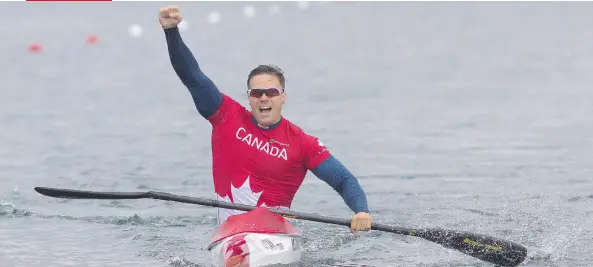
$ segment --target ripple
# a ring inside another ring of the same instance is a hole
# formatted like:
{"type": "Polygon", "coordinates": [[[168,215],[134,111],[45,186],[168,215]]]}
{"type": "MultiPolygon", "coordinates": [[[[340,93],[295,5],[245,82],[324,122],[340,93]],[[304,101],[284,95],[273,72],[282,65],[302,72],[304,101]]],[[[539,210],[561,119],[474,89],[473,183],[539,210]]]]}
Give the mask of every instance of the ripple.
{"type": "Polygon", "coordinates": [[[0,200],[0,218],[26,217],[34,214],[29,210],[22,209],[16,208],[16,206],[11,202],[0,200]]]}

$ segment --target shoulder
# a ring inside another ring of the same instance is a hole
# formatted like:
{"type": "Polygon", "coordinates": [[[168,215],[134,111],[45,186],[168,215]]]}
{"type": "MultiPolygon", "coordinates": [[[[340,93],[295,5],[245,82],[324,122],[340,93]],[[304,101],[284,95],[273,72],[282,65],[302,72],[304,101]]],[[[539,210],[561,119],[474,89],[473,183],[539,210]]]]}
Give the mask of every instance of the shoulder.
{"type": "Polygon", "coordinates": [[[302,128],[289,120],[285,118],[283,118],[283,119],[285,123],[285,128],[288,134],[292,135],[293,136],[308,136],[309,134],[305,132],[302,128]]]}
{"type": "Polygon", "coordinates": [[[318,137],[309,133],[304,130],[299,126],[287,119],[284,119],[286,123],[286,130],[288,134],[299,139],[304,147],[309,148],[317,146],[324,146],[322,142],[320,141],[318,137]]]}
{"type": "Polygon", "coordinates": [[[220,106],[216,112],[211,116],[207,119],[213,124],[219,124],[225,121],[229,118],[233,118],[235,114],[239,114],[248,115],[250,112],[242,105],[234,99],[227,94],[221,93],[222,97],[222,102],[220,106]]]}
{"type": "Polygon", "coordinates": [[[222,94],[222,99],[223,103],[227,105],[227,107],[236,109],[241,110],[247,110],[246,108],[233,98],[230,96],[224,93],[220,93],[222,94]]]}
{"type": "Polygon", "coordinates": [[[286,129],[289,134],[295,139],[299,140],[300,146],[302,150],[303,161],[304,165],[307,169],[312,169],[316,168],[319,164],[331,156],[331,154],[325,145],[320,141],[318,137],[313,135],[306,132],[300,127],[286,119],[286,129]]]}

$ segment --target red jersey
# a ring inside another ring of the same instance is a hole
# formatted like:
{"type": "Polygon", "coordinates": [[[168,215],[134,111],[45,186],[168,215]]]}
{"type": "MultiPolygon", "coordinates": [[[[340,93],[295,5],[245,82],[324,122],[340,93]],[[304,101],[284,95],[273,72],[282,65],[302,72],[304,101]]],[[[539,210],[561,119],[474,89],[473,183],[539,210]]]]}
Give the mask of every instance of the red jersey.
{"type": "MultiPolygon", "coordinates": [[[[307,172],[329,157],[331,152],[315,137],[306,133],[299,127],[284,118],[274,129],[262,129],[253,122],[251,112],[227,95],[222,94],[222,103],[216,112],[206,119],[212,124],[212,140],[213,174],[214,186],[217,199],[233,203],[289,209],[293,199],[307,172]]],[[[218,216],[220,222],[225,221],[228,216],[242,213],[244,211],[219,209],[218,216]]]]}

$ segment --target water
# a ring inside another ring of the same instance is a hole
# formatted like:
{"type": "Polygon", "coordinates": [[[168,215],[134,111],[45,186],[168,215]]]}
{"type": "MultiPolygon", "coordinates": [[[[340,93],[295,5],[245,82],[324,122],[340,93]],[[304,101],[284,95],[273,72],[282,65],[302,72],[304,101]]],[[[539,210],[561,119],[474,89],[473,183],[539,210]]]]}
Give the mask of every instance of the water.
{"type": "MultiPolygon", "coordinates": [[[[276,63],[286,71],[288,96],[285,116],[319,138],[357,176],[366,191],[374,219],[382,223],[413,227],[433,226],[481,233],[513,240],[529,248],[528,257],[523,266],[593,266],[593,207],[591,114],[593,110],[593,62],[592,3],[382,3],[344,2],[314,3],[302,10],[293,2],[279,3],[281,14],[271,15],[267,11],[271,3],[254,3],[255,17],[242,17],[244,3],[179,3],[190,28],[181,33],[207,74],[225,92],[246,104],[244,93],[248,70],[261,63],[276,63]],[[220,11],[222,21],[214,26],[206,23],[209,11],[220,11]]],[[[133,191],[156,190],[191,196],[213,197],[208,123],[197,114],[188,93],[172,71],[156,13],[163,3],[82,3],[1,3],[7,25],[1,28],[0,131],[0,261],[3,267],[32,266],[208,266],[207,240],[215,224],[213,208],[148,200],[107,201],[51,199],[33,192],[34,185],[105,191],[133,191]],[[128,36],[128,26],[135,23],[145,28],[139,39],[128,36]],[[43,53],[27,55],[26,46],[35,41],[43,45],[43,53]],[[100,37],[96,45],[85,44],[88,34],[100,37]]],[[[296,222],[307,234],[305,266],[492,266],[422,239],[372,231],[353,237],[347,229],[313,222],[296,222]]],[[[310,173],[295,199],[293,210],[347,218],[351,214],[339,196],[310,173]]]]}

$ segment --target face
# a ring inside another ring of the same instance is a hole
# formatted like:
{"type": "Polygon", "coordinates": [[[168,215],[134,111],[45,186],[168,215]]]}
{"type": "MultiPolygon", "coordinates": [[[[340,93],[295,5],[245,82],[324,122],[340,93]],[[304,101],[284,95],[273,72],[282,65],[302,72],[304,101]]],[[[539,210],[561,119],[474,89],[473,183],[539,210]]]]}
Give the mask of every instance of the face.
{"type": "Polygon", "coordinates": [[[268,126],[279,121],[281,117],[281,110],[286,98],[283,88],[279,80],[275,75],[267,74],[260,74],[255,76],[250,79],[248,91],[252,93],[248,96],[249,100],[249,104],[252,110],[252,113],[259,124],[263,126],[268,126]],[[256,89],[269,89],[270,95],[266,94],[261,94],[261,90],[256,89]],[[278,91],[273,89],[278,89],[278,91]]]}

